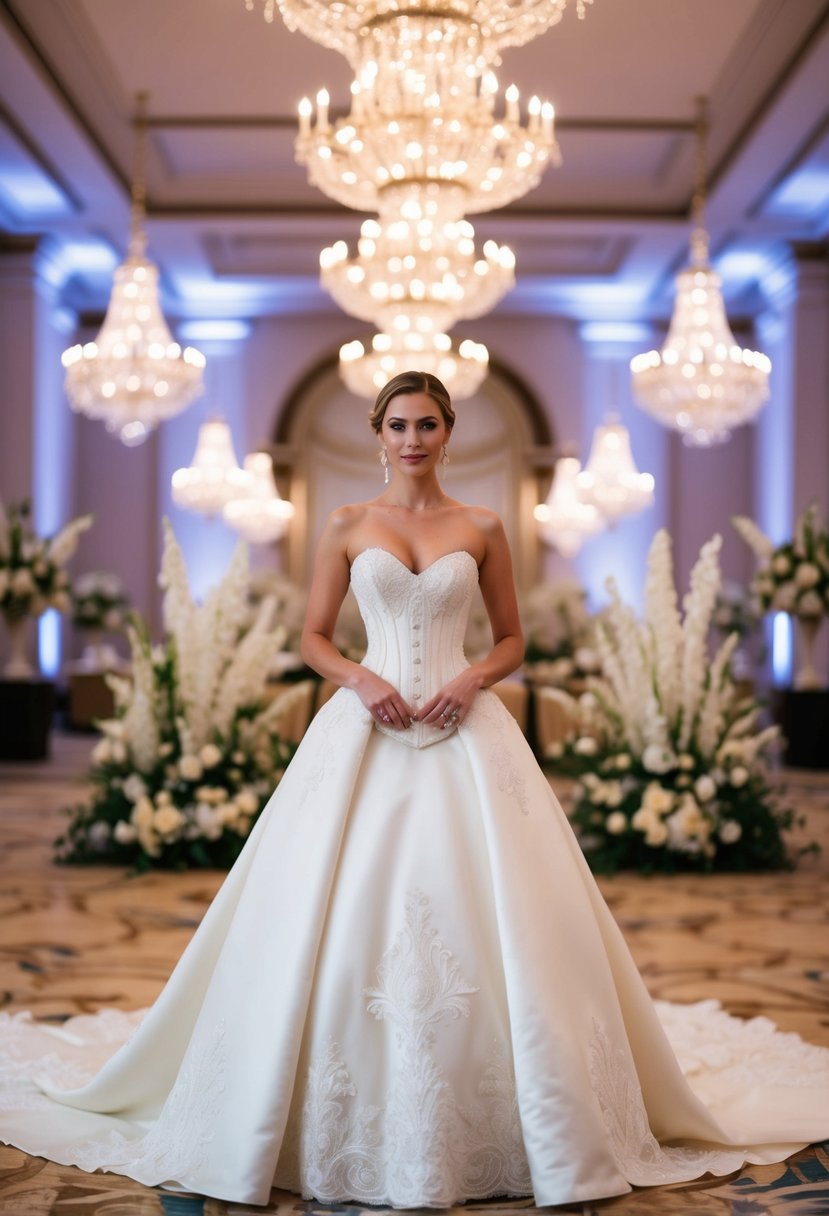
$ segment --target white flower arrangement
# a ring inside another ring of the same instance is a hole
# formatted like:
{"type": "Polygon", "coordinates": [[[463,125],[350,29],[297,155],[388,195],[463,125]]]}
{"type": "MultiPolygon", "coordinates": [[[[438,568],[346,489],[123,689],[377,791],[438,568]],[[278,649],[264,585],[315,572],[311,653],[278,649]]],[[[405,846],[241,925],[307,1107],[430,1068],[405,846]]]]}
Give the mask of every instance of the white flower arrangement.
{"type": "Polygon", "coordinates": [[[525,640],[525,673],[532,682],[556,686],[562,686],[596,672],[600,666],[594,639],[594,619],[588,612],[585,589],[575,580],[562,580],[556,583],[542,583],[533,588],[521,602],[521,614],[525,640]]]}
{"type": "Polygon", "coordinates": [[[793,539],[776,546],[749,517],[735,516],[732,523],[758,559],[758,568],[750,586],[763,611],[781,611],[803,619],[818,619],[829,612],[829,533],[819,519],[816,505],[812,504],[801,513],[797,520],[793,539]]]}
{"type": "Polygon", "coordinates": [[[570,739],[556,750],[555,765],[578,776],[572,818],[592,867],[608,873],[620,868],[673,871],[679,868],[746,870],[776,868],[789,864],[780,832],[795,820],[791,811],[777,809],[765,772],[764,757],[778,736],[778,727],[758,728],[759,704],[739,697],[729,666],[739,636],[734,632],[709,656],[707,637],[720,586],[719,553],[722,539],[717,535],[703,546],[680,614],[674,581],[670,536],[665,530],[658,532],[649,551],[644,620],[637,620],[631,608],[623,603],[613,579],[607,583],[612,603],[596,630],[602,675],[587,679],[587,692],[577,698],[559,689],[552,694],[568,709],[574,727],[570,739]]]}
{"type": "Polygon", "coordinates": [[[112,573],[100,571],[83,573],[72,582],[71,593],[74,626],[78,629],[88,631],[120,632],[126,627],[129,610],[129,600],[118,577],[112,573]]]}
{"type": "Polygon", "coordinates": [[[0,504],[0,611],[10,620],[40,615],[49,607],[63,613],[70,611],[69,576],[63,568],[74,554],[81,534],[91,526],[93,516],[89,515],[74,519],[53,537],[42,539],[35,534],[30,524],[30,504],[25,500],[6,509],[0,504]]]}
{"type": "Polygon", "coordinates": [[[116,717],[99,723],[103,736],[92,751],[92,802],[75,810],[69,830],[58,843],[59,859],[72,862],[107,861],[130,863],[141,869],[149,867],[230,866],[294,752],[293,745],[280,739],[276,728],[292,697],[304,695],[300,687],[267,704],[265,693],[269,658],[284,645],[285,628],[272,622],[274,604],[263,599],[252,622],[249,615],[247,549],[240,543],[221,583],[200,606],[191,599],[182,553],[166,520],[162,575],[165,646],[153,648],[141,623],[127,627],[132,655],[132,679],[107,677],[116,699],[116,717]]]}

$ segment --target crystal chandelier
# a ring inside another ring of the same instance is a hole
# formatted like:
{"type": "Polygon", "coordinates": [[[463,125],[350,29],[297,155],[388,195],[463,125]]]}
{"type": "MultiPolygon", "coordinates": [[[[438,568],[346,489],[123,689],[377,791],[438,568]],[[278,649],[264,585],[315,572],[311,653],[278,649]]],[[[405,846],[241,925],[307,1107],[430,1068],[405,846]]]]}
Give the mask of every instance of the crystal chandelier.
{"type": "Polygon", "coordinates": [[[707,128],[705,99],[700,99],[697,129],[697,176],[692,211],[691,264],[677,275],[675,305],[667,339],[661,351],[651,350],[631,360],[632,386],[638,405],[660,422],[679,431],[688,446],[707,446],[728,440],[732,429],[754,418],[768,398],[771,364],[767,355],[738,346],[730,329],[721,292],[721,280],[708,262],[708,235],[705,228],[705,140],[707,128]]]}
{"type": "Polygon", "coordinates": [[[498,119],[493,113],[498,81],[490,70],[482,78],[461,74],[439,88],[425,90],[420,73],[384,67],[382,71],[374,61],[352,85],[352,106],[348,117],[329,122],[327,91],[317,94],[316,122],[312,124],[313,105],[306,97],[300,103],[296,157],[308,169],[309,181],[328,196],[350,208],[414,222],[427,218],[443,224],[466,215],[501,208],[536,187],[549,163],[561,162],[554,132],[554,106],[533,96],[525,125],[521,119],[518,90],[513,86],[506,90],[504,114],[498,119]]]}
{"type": "Polygon", "coordinates": [[[144,142],[146,137],[145,92],[137,97],[135,163],[132,190],[132,219],[128,258],[115,270],[113,287],[104,323],[95,341],[72,346],[61,355],[66,372],[65,389],[72,409],[94,419],[100,419],[128,445],[140,444],[158,423],[184,410],[203,389],[204,355],[189,346],[183,350],[173,339],[160,307],[157,266],[145,256],[146,236],[143,228],[146,196],[143,175],[144,142]]]}
{"type": "MultiPolygon", "coordinates": [[[[461,31],[470,61],[496,62],[500,49],[526,43],[560,21],[567,6],[567,0],[453,0],[412,0],[407,4],[394,0],[344,0],[338,3],[329,3],[325,0],[262,0],[266,21],[273,21],[278,6],[289,29],[301,32],[313,40],[344,54],[353,63],[359,59],[362,46],[377,28],[403,22],[412,16],[422,18],[424,14],[439,22],[442,34],[448,38],[454,29],[461,31]]],[[[579,18],[584,18],[585,8],[593,0],[575,0],[579,18]]],[[[245,0],[248,11],[255,8],[255,0],[245,0]]]]}
{"type": "Polygon", "coordinates": [[[294,506],[279,495],[274,479],[272,457],[264,451],[246,455],[244,463],[245,485],[241,494],[225,503],[222,514],[226,523],[251,544],[265,544],[274,542],[283,536],[294,513],[294,506]]]}
{"type": "Polygon", "coordinates": [[[546,501],[537,505],[533,513],[544,541],[554,547],[565,557],[572,557],[577,553],[586,539],[602,530],[604,526],[604,520],[597,508],[582,501],[577,486],[577,480],[581,470],[581,463],[576,457],[567,456],[557,459],[550,491],[546,501]]]}
{"type": "Polygon", "coordinates": [[[239,467],[229,426],[222,419],[214,419],[202,424],[199,429],[195,453],[190,467],[177,469],[172,476],[172,495],[174,503],[184,509],[211,516],[220,514],[225,504],[244,491],[249,481],[249,476],[239,467]]]}
{"type": "Polygon", "coordinates": [[[376,334],[368,351],[358,339],[340,348],[340,374],[348,389],[356,395],[373,399],[388,380],[400,372],[412,369],[433,374],[444,383],[454,399],[464,399],[474,394],[488,373],[488,350],[481,344],[467,338],[455,346],[446,333],[422,334],[412,331],[376,334]]]}
{"type": "Polygon", "coordinates": [[[515,284],[515,258],[510,249],[489,241],[484,244],[482,255],[476,253],[473,226],[466,220],[436,226],[430,219],[413,224],[403,219],[385,223],[368,219],[363,223],[356,257],[350,258],[344,240],[323,250],[320,259],[322,284],[344,311],[387,331],[434,333],[449,330],[458,320],[486,314],[515,284]]]}
{"type": "Polygon", "coordinates": [[[576,476],[576,491],[581,502],[597,509],[610,526],[625,516],[637,513],[653,504],[655,478],[650,473],[640,473],[636,467],[631,450],[629,431],[612,417],[605,424],[597,427],[594,434],[587,466],[576,476]]]}

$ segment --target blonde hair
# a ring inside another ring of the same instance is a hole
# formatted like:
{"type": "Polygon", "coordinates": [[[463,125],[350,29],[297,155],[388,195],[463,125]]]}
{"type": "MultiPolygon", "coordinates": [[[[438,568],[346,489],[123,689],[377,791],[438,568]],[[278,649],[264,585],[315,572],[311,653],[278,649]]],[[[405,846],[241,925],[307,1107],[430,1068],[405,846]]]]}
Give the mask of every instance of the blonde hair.
{"type": "Polygon", "coordinates": [[[373,429],[379,433],[388,404],[396,396],[423,393],[430,397],[437,406],[447,427],[452,430],[455,420],[455,415],[447,389],[439,379],[430,373],[414,371],[401,372],[391,379],[380,391],[369,415],[369,421],[373,429]]]}

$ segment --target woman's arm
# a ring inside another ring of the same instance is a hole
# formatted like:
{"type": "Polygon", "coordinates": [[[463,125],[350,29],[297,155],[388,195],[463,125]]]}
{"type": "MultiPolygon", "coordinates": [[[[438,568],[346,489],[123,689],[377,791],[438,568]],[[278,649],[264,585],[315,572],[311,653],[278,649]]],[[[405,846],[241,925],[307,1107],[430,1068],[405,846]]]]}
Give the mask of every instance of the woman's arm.
{"type": "Polygon", "coordinates": [[[409,725],[413,715],[411,709],[394,687],[362,665],[345,658],[334,645],[332,640],[340,608],[349,586],[348,542],[358,508],[341,508],[330,516],[319,543],[300,646],[300,653],[305,663],[324,677],[340,685],[354,690],[378,722],[403,728],[409,725]]]}
{"type": "Polygon", "coordinates": [[[450,713],[456,721],[462,721],[471,706],[477,692],[510,674],[522,663],[524,645],[513,578],[511,556],[502,523],[494,513],[481,511],[475,513],[486,538],[485,555],[479,567],[479,583],[493,634],[493,648],[487,656],[460,673],[422,708],[420,719],[437,725],[450,713]]]}

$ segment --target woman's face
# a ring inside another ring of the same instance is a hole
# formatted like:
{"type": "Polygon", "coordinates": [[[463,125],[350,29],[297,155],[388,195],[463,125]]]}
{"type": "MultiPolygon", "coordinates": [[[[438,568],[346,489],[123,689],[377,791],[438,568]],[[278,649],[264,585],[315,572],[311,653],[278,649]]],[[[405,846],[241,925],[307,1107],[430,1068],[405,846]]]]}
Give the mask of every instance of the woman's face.
{"type": "Polygon", "coordinates": [[[421,476],[426,472],[434,469],[442,454],[443,445],[447,442],[451,433],[437,405],[427,393],[399,394],[390,400],[387,406],[378,438],[382,446],[386,448],[389,464],[393,470],[406,476],[421,476]]]}

